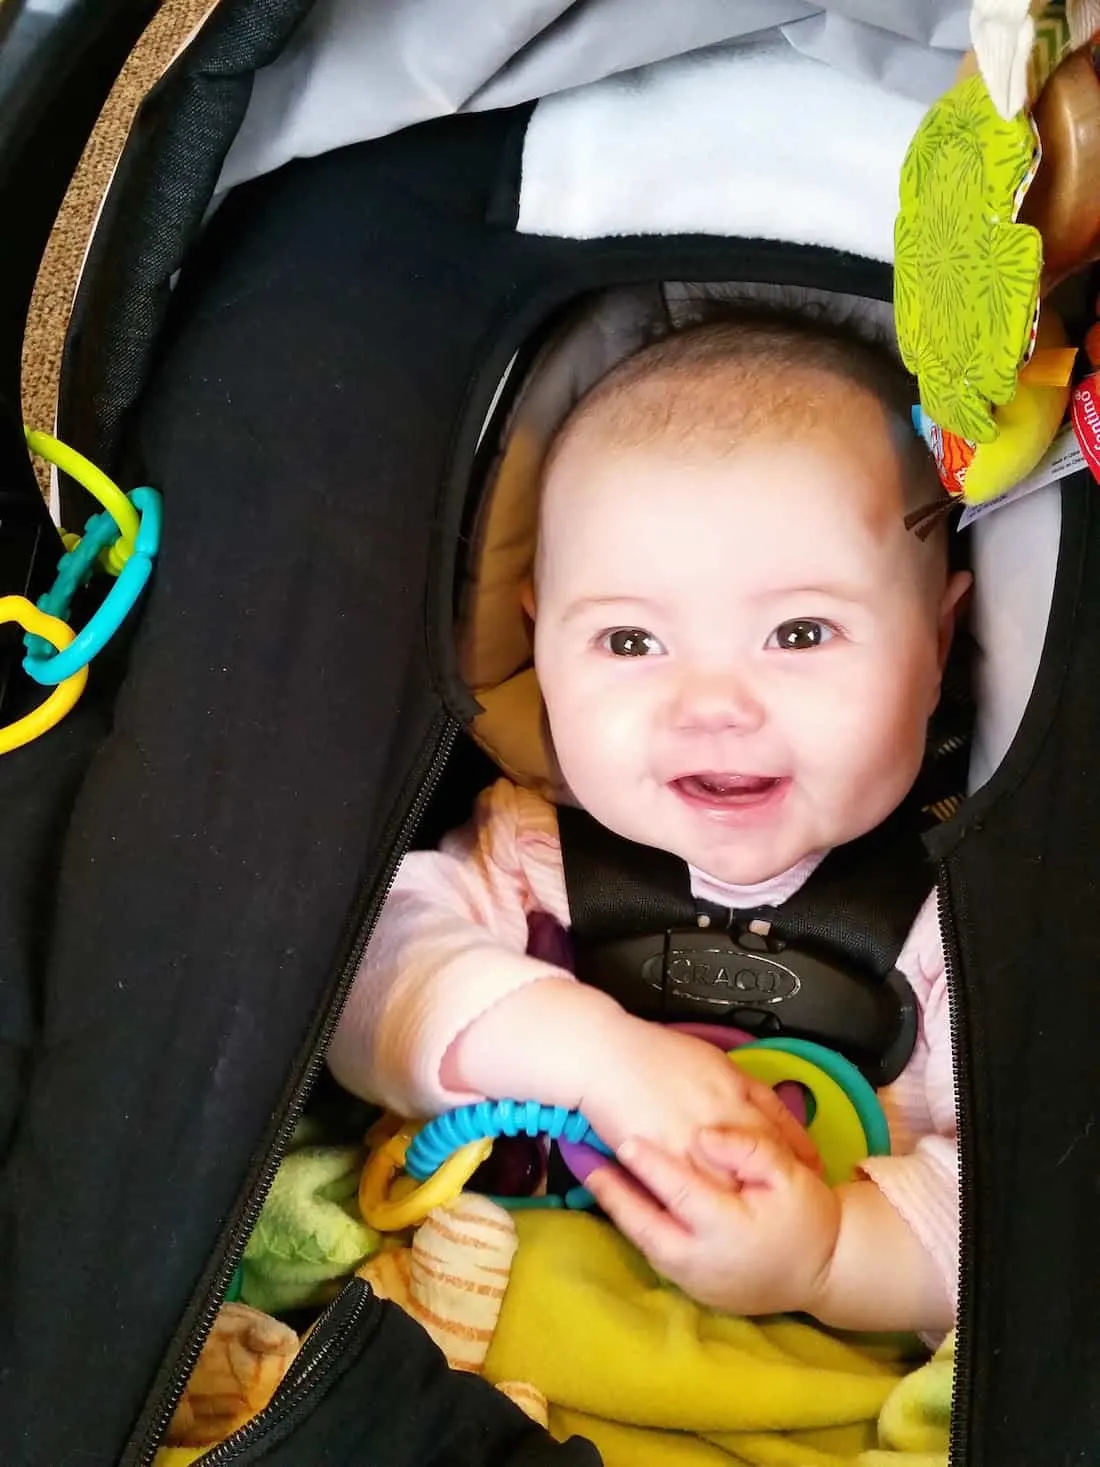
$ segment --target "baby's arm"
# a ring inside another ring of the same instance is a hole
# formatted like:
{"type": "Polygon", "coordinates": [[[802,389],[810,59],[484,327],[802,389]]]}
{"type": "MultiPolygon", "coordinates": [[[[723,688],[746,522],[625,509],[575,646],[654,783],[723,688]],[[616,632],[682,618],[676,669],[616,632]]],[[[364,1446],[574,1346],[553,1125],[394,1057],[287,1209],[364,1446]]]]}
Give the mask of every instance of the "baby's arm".
{"type": "Polygon", "coordinates": [[[614,1001],[586,985],[548,980],[514,993],[481,1015],[458,1036],[443,1060],[443,1082],[450,1087],[480,1089],[490,1096],[511,1095],[582,1110],[601,1138],[615,1149],[630,1137],[643,1137],[680,1156],[686,1156],[700,1126],[735,1125],[770,1137],[810,1166],[818,1165],[815,1146],[771,1088],[744,1075],[713,1045],[629,1015],[614,1001]]]}
{"type": "Polygon", "coordinates": [[[568,911],[554,809],[539,798],[502,781],[481,797],[472,823],[446,840],[439,852],[418,852],[406,857],[350,994],[328,1056],[331,1069],[343,1086],[409,1116],[429,1115],[472,1100],[507,1097],[582,1110],[613,1147],[632,1133],[646,1136],[683,1155],[701,1125],[739,1125],[781,1137],[797,1154],[814,1164],[815,1149],[771,1090],[737,1071],[713,1046],[632,1017],[610,998],[575,981],[562,969],[526,955],[527,913],[539,909],[567,924],[568,911]]]}
{"type": "Polygon", "coordinates": [[[902,1147],[895,1155],[868,1157],[861,1167],[863,1178],[840,1190],[843,1202],[841,1227],[818,1313],[825,1322],[848,1328],[907,1328],[933,1334],[948,1329],[953,1322],[957,1288],[959,1171],[949,996],[934,893],[920,911],[897,963],[910,979],[921,1006],[921,1026],[916,1048],[903,1075],[880,1095],[891,1121],[891,1131],[903,1133],[902,1147]]]}
{"type": "Polygon", "coordinates": [[[878,1186],[865,1179],[839,1188],[840,1214],[837,1237],[827,1269],[820,1280],[814,1298],[803,1307],[827,1325],[850,1330],[906,1330],[938,1335],[954,1325],[953,1303],[938,1263],[878,1186]]]}
{"type": "Polygon", "coordinates": [[[402,863],[348,997],[328,1054],[329,1066],[343,1087],[409,1116],[430,1115],[475,1099],[508,1097],[573,1108],[581,1105],[593,1073],[606,1074],[612,1056],[628,1064],[632,1046],[621,1036],[636,1023],[610,997],[576,982],[565,969],[526,954],[528,913],[538,910],[567,925],[568,912],[555,809],[539,797],[502,779],[480,796],[470,823],[446,837],[439,850],[412,852],[402,863]]]}
{"type": "Polygon", "coordinates": [[[566,899],[558,860],[559,899],[553,891],[557,820],[550,805],[502,780],[481,796],[470,824],[448,836],[437,851],[416,851],[405,857],[354,982],[329,1052],[330,1068],[343,1086],[409,1116],[429,1115],[490,1093],[482,1084],[443,1078],[443,1059],[455,1037],[499,1004],[526,989],[551,983],[563,1008],[576,984],[561,967],[526,955],[528,911],[538,908],[557,916],[566,899]]]}

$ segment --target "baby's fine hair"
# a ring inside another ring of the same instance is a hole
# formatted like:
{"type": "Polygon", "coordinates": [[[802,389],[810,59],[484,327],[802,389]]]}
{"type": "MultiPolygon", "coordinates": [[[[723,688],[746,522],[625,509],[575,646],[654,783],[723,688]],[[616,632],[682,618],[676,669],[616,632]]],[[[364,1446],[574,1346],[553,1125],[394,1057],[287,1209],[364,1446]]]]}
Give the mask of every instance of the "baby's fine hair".
{"type": "Polygon", "coordinates": [[[755,438],[795,429],[819,416],[823,388],[841,380],[870,395],[882,409],[900,461],[906,518],[917,520],[949,503],[930,452],[912,426],[912,406],[917,400],[917,385],[892,353],[846,326],[771,306],[723,307],[713,317],[673,332],[635,353],[612,369],[574,406],[553,443],[545,472],[568,440],[590,428],[616,447],[635,448],[660,441],[726,453],[755,438]]]}

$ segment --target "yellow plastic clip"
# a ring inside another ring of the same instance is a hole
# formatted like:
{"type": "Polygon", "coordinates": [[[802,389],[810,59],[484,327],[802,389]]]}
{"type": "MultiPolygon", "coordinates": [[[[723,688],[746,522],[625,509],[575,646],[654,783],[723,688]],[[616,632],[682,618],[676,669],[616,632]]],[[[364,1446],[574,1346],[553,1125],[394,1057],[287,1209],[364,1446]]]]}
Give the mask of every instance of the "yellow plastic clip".
{"type": "Polygon", "coordinates": [[[471,1142],[454,1152],[430,1178],[418,1184],[408,1175],[393,1181],[396,1172],[403,1168],[408,1147],[421,1127],[419,1123],[397,1124],[397,1129],[383,1136],[364,1166],[359,1189],[359,1207],[365,1222],[379,1232],[397,1232],[416,1225],[423,1221],[433,1209],[451,1201],[460,1194],[468,1181],[492,1150],[492,1138],[485,1138],[471,1142]]]}
{"type": "Polygon", "coordinates": [[[73,478],[111,515],[120,531],[120,538],[103,556],[104,566],[110,574],[117,576],[134,551],[139,527],[139,517],[133,505],[124,493],[106,474],[78,452],[45,432],[24,428],[28,449],[73,478]]]}
{"type": "MultiPolygon", "coordinates": [[[[86,665],[59,684],[44,701],[27,715],[0,729],[0,754],[4,754],[32,741],[48,731],[69,713],[83,692],[89,672],[86,665]]],[[[38,610],[30,601],[21,596],[10,595],[0,598],[0,623],[16,622],[25,630],[42,637],[60,651],[74,640],[74,631],[63,622],[38,610]]]]}

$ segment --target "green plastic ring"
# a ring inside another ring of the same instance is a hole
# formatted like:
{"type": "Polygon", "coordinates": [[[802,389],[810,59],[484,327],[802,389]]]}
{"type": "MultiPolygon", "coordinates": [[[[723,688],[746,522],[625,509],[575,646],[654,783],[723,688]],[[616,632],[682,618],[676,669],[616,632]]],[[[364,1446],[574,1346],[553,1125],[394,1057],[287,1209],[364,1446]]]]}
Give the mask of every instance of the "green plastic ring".
{"type": "Polygon", "coordinates": [[[829,1185],[834,1186],[851,1180],[858,1165],[868,1154],[867,1137],[855,1106],[843,1088],[819,1066],[797,1055],[751,1045],[730,1052],[729,1058],[743,1071],[773,1088],[782,1081],[794,1081],[805,1086],[813,1095],[816,1107],[815,1114],[807,1129],[821,1156],[824,1178],[829,1185]]]}
{"type": "Polygon", "coordinates": [[[868,1155],[890,1155],[891,1147],[889,1129],[885,1114],[874,1089],[857,1067],[837,1051],[811,1041],[796,1038],[776,1037],[755,1041],[755,1047],[767,1048],[799,1056],[817,1065],[843,1088],[857,1111],[867,1139],[868,1155]]]}

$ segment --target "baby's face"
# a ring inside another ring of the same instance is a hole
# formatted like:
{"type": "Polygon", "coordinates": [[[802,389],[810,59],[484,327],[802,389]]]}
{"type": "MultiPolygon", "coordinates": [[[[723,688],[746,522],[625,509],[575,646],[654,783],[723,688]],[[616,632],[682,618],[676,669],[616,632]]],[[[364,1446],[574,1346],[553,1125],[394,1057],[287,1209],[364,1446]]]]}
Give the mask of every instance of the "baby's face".
{"type": "Polygon", "coordinates": [[[877,406],[847,396],[843,419],[820,425],[798,441],[756,441],[722,457],[670,445],[618,450],[583,434],[565,447],[550,474],[544,496],[535,625],[536,665],[561,772],[575,799],[605,826],[634,841],[669,850],[717,879],[737,884],[757,883],[876,826],[900,803],[916,778],[924,753],[927,721],[938,699],[953,610],[967,580],[946,578],[904,526],[898,464],[877,406]]]}

